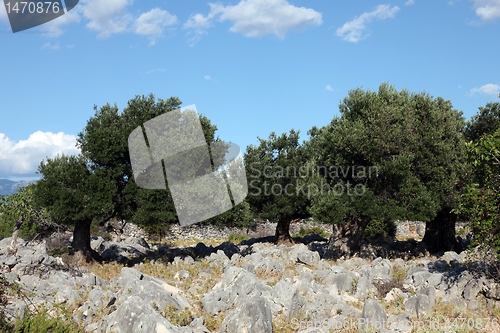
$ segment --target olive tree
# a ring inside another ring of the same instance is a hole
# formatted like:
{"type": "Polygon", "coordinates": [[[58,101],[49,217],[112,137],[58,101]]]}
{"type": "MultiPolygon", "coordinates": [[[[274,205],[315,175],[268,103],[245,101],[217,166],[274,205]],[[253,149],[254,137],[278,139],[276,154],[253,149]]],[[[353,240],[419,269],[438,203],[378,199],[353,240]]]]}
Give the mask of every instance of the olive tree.
{"type": "Polygon", "coordinates": [[[334,224],[334,231],[330,239],[330,248],[338,254],[351,254],[359,249],[364,230],[371,223],[392,223],[397,219],[407,219],[427,221],[424,241],[431,251],[450,250],[461,250],[455,235],[455,218],[451,211],[456,205],[456,199],[462,188],[465,162],[465,143],[463,137],[464,120],[461,113],[453,108],[450,102],[439,97],[434,98],[425,93],[411,93],[407,90],[397,91],[392,85],[382,84],[376,92],[353,89],[339,105],[340,116],[335,118],[326,127],[310,129],[311,138],[307,149],[311,154],[310,163],[319,166],[315,182],[324,195],[313,196],[310,211],[314,217],[334,224]]]}
{"type": "MultiPolygon", "coordinates": [[[[80,156],[60,156],[41,163],[39,171],[42,176],[36,187],[36,196],[39,204],[47,209],[55,220],[65,224],[74,225],[73,249],[100,259],[90,247],[90,228],[93,223],[102,223],[112,218],[135,222],[153,231],[164,230],[171,224],[179,221],[169,189],[153,190],[139,187],[135,180],[130,158],[128,137],[134,129],[139,128],[146,122],[156,117],[179,108],[181,101],[177,98],[157,99],[152,94],[148,96],[137,96],[129,101],[126,107],[120,112],[117,106],[105,105],[100,108],[94,107],[95,115],[89,119],[83,131],[78,135],[77,144],[81,151],[80,156]]],[[[215,135],[217,129],[206,116],[199,116],[207,144],[218,141],[215,135]]],[[[248,206],[243,205],[233,208],[234,214],[248,218],[248,206]]],[[[228,222],[232,221],[230,213],[220,217],[228,222]]]]}
{"type": "Polygon", "coordinates": [[[289,244],[293,243],[289,232],[290,224],[293,220],[309,216],[307,209],[308,201],[307,194],[302,185],[301,170],[306,164],[304,147],[299,141],[299,132],[292,130],[288,133],[284,133],[278,137],[273,131],[267,140],[258,138],[260,142],[258,146],[249,145],[244,156],[245,167],[247,174],[249,192],[247,198],[253,213],[258,217],[271,219],[277,222],[276,235],[276,242],[289,244]]]}
{"type": "MultiPolygon", "coordinates": [[[[467,140],[472,141],[478,141],[483,135],[487,134],[491,134],[500,128],[500,102],[490,102],[483,106],[479,107],[479,112],[472,117],[467,123],[465,133],[467,140]]],[[[500,99],[500,94],[498,96],[500,99]]]]}
{"type": "Polygon", "coordinates": [[[35,232],[41,232],[45,230],[57,227],[52,221],[47,211],[36,207],[34,199],[34,190],[35,184],[32,183],[25,187],[19,187],[15,194],[8,196],[0,196],[0,209],[1,221],[8,224],[13,223],[14,227],[12,233],[12,239],[9,251],[15,252],[17,247],[17,238],[21,230],[24,230],[26,234],[31,234],[35,232]]]}

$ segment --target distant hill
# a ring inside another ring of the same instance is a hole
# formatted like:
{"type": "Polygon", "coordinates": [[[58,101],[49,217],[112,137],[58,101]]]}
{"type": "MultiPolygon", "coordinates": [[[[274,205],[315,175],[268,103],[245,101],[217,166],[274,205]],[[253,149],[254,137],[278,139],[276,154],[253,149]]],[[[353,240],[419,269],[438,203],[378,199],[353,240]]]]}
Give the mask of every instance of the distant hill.
{"type": "Polygon", "coordinates": [[[16,193],[18,187],[24,187],[36,181],[29,181],[25,180],[21,181],[14,181],[6,179],[0,179],[0,195],[10,195],[16,193]]]}

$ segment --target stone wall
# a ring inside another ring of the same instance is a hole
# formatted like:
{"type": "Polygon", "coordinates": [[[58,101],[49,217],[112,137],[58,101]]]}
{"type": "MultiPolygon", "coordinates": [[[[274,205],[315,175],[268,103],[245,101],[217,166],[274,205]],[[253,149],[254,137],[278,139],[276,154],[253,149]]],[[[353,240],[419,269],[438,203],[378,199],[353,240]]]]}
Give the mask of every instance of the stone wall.
{"type": "MultiPolygon", "coordinates": [[[[269,221],[255,223],[254,226],[247,228],[236,228],[220,227],[209,225],[204,225],[196,224],[184,227],[177,225],[172,225],[168,233],[167,240],[186,239],[207,239],[214,238],[225,239],[231,234],[241,234],[250,237],[260,237],[271,236],[275,234],[277,224],[269,221]]],[[[298,233],[301,227],[305,229],[316,227],[320,228],[327,233],[331,233],[332,229],[331,224],[301,221],[301,222],[292,223],[290,226],[290,232],[292,235],[298,233]]]]}
{"type": "MultiPolygon", "coordinates": [[[[398,237],[423,237],[425,233],[426,223],[421,221],[396,221],[397,226],[396,235],[398,237]]],[[[467,224],[466,222],[456,222],[456,231],[463,229],[467,224]]]]}
{"type": "Polygon", "coordinates": [[[425,222],[419,221],[396,221],[397,228],[396,231],[396,236],[399,237],[409,237],[413,236],[418,237],[423,237],[425,233],[425,226],[426,226],[425,222]]]}
{"type": "MultiPolygon", "coordinates": [[[[268,221],[257,222],[251,227],[247,228],[225,227],[221,227],[210,225],[194,224],[189,226],[183,227],[177,224],[171,225],[166,237],[167,240],[190,239],[225,239],[231,234],[241,234],[250,237],[262,237],[271,236],[275,234],[277,223],[268,221]]],[[[425,232],[425,222],[419,221],[397,221],[396,237],[413,237],[420,238],[424,236],[425,232]]],[[[299,222],[295,222],[290,225],[290,232],[292,235],[298,233],[301,227],[305,229],[315,228],[316,227],[321,229],[329,235],[332,231],[332,224],[303,220],[299,222]]],[[[119,239],[123,240],[129,237],[142,238],[148,241],[148,236],[146,232],[136,225],[132,223],[126,223],[123,229],[123,234],[119,234],[119,239]]],[[[466,224],[463,223],[457,223],[456,230],[462,229],[466,224]]]]}

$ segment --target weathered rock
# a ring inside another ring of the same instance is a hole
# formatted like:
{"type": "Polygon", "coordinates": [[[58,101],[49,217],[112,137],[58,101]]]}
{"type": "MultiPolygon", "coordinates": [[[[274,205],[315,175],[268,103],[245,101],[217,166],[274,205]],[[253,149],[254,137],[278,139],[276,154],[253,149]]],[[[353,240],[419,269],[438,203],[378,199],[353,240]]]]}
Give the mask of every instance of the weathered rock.
{"type": "Polygon", "coordinates": [[[223,322],[219,333],[232,333],[236,332],[259,333],[273,333],[271,307],[264,297],[257,296],[249,297],[249,298],[237,308],[229,312],[223,322]]]}
{"type": "Polygon", "coordinates": [[[469,301],[474,299],[476,298],[478,294],[483,288],[484,283],[482,279],[476,280],[478,279],[471,279],[464,288],[463,295],[464,299],[469,301]]]}
{"type": "Polygon", "coordinates": [[[408,333],[412,332],[413,327],[412,322],[412,320],[410,316],[406,314],[402,314],[400,315],[392,315],[388,317],[387,323],[387,327],[390,329],[389,332],[394,333],[408,333]]]}
{"type": "Polygon", "coordinates": [[[362,330],[373,328],[377,329],[379,331],[383,331],[387,324],[387,316],[385,311],[376,300],[371,299],[367,299],[364,304],[360,319],[359,318],[358,324],[359,324],[358,328],[362,330]]]}
{"type": "Polygon", "coordinates": [[[415,271],[409,270],[408,272],[409,276],[403,281],[403,284],[404,288],[413,290],[417,290],[421,288],[426,287],[428,279],[432,277],[432,274],[428,271],[424,269],[420,269],[415,271]]]}
{"type": "Polygon", "coordinates": [[[317,266],[320,260],[320,256],[319,256],[318,252],[309,251],[309,250],[307,251],[300,252],[297,254],[297,258],[298,262],[303,263],[310,266],[317,266]]]}
{"type": "Polygon", "coordinates": [[[341,267],[333,266],[331,272],[323,279],[323,283],[327,288],[331,285],[336,285],[338,289],[342,292],[348,292],[352,291],[352,284],[353,278],[350,272],[341,267]]]}
{"type": "Polygon", "coordinates": [[[120,333],[140,333],[163,332],[180,333],[180,330],[175,326],[170,323],[150,306],[137,296],[132,296],[128,298],[118,307],[116,311],[104,318],[100,326],[100,331],[120,333]]]}
{"type": "Polygon", "coordinates": [[[356,292],[354,296],[360,300],[364,301],[367,297],[369,297],[370,292],[376,292],[376,289],[372,283],[371,283],[369,278],[365,276],[363,276],[358,279],[356,287],[356,292]]]}
{"type": "Polygon", "coordinates": [[[390,303],[391,302],[395,301],[398,297],[402,297],[402,298],[405,302],[408,298],[408,294],[402,291],[401,289],[397,288],[393,288],[388,292],[384,298],[385,301],[390,303]]]}
{"type": "Polygon", "coordinates": [[[274,314],[280,312],[285,313],[287,317],[290,317],[290,312],[293,306],[293,301],[294,297],[298,292],[298,288],[293,284],[289,282],[285,281],[279,281],[273,288],[271,295],[271,299],[277,306],[272,308],[276,310],[272,313],[274,314]]]}
{"type": "Polygon", "coordinates": [[[223,279],[210,291],[202,297],[202,302],[204,309],[215,315],[219,312],[230,308],[237,302],[244,302],[247,297],[254,296],[261,296],[265,293],[270,294],[273,288],[263,284],[251,273],[239,267],[231,266],[224,273],[223,279]]]}
{"type": "Polygon", "coordinates": [[[392,278],[392,264],[389,260],[385,259],[383,259],[379,257],[373,261],[371,265],[370,276],[370,280],[373,281],[390,281],[392,278]]]}
{"type": "Polygon", "coordinates": [[[182,280],[187,278],[190,277],[190,273],[188,271],[184,270],[179,270],[174,276],[174,278],[178,280],[182,280]]]}
{"type": "Polygon", "coordinates": [[[499,301],[500,299],[500,284],[498,283],[491,283],[484,288],[486,289],[485,296],[487,298],[499,301]]]}
{"type": "Polygon", "coordinates": [[[435,289],[431,287],[425,288],[418,291],[418,295],[410,298],[404,303],[405,309],[408,313],[415,314],[419,317],[423,314],[431,309],[435,304],[435,289]]]}

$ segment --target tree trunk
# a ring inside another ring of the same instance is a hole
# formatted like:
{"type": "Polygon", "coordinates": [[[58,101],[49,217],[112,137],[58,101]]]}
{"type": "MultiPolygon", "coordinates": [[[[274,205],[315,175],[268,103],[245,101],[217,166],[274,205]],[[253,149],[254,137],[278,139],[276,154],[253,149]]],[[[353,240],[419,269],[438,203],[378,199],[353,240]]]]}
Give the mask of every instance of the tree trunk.
{"type": "Polygon", "coordinates": [[[88,262],[95,260],[101,263],[102,259],[101,256],[95,251],[91,248],[90,235],[91,220],[84,220],[76,222],[73,234],[72,249],[74,253],[81,252],[85,257],[88,262]]]}
{"type": "Polygon", "coordinates": [[[362,237],[365,229],[369,223],[370,219],[366,217],[361,217],[349,220],[343,223],[333,225],[333,232],[329,240],[328,249],[331,251],[334,258],[339,258],[344,256],[348,257],[359,251],[362,237]]]}
{"type": "Polygon", "coordinates": [[[458,253],[462,252],[464,249],[462,245],[457,239],[455,231],[455,226],[458,216],[452,213],[450,208],[443,208],[432,221],[426,223],[426,228],[424,237],[422,241],[427,247],[430,253],[435,253],[443,251],[454,251],[458,253]]]}
{"type": "Polygon", "coordinates": [[[278,222],[276,229],[275,238],[276,244],[280,244],[293,245],[294,243],[293,239],[291,238],[289,230],[290,230],[290,226],[291,220],[286,218],[281,218],[278,222]]]}
{"type": "Polygon", "coordinates": [[[9,254],[15,254],[17,251],[17,240],[19,231],[24,220],[22,217],[18,219],[18,220],[13,231],[10,247],[8,249],[9,254]]]}

